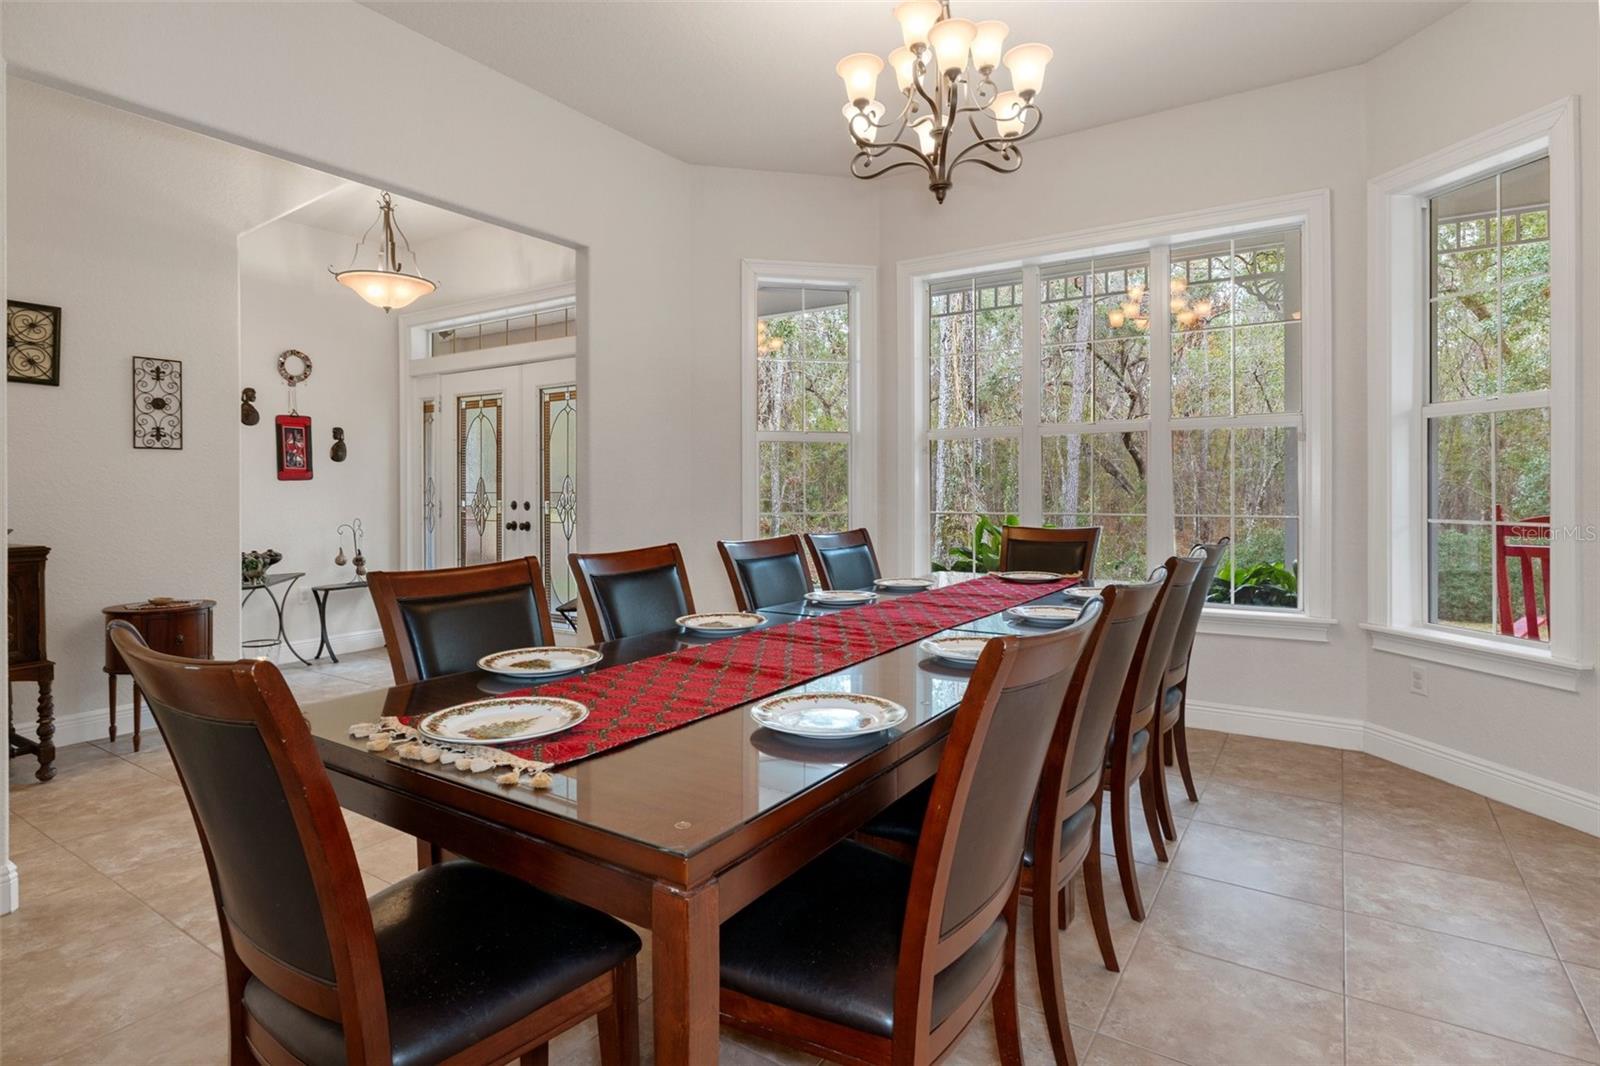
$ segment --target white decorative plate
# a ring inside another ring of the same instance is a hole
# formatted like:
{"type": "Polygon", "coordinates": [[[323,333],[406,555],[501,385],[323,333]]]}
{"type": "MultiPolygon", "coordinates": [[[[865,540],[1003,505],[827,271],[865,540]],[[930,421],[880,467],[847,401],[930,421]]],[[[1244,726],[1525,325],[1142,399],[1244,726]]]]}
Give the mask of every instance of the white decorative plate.
{"type": "Polygon", "coordinates": [[[968,667],[975,665],[990,637],[956,637],[931,637],[920,642],[919,647],[923,650],[948,663],[968,667]]]}
{"type": "Polygon", "coordinates": [[[778,732],[804,737],[823,739],[853,738],[885,730],[901,723],[909,716],[907,710],[897,703],[871,695],[846,693],[806,693],[774,696],[755,703],[750,709],[751,716],[758,725],[778,732]]]}
{"type": "Polygon", "coordinates": [[[1002,580],[1017,583],[1048,583],[1061,580],[1065,575],[1053,572],[1017,570],[1019,571],[998,571],[994,575],[1002,580]]]}
{"type": "Polygon", "coordinates": [[[477,663],[480,669],[502,676],[516,678],[537,678],[567,673],[597,664],[602,658],[601,653],[588,648],[543,646],[507,650],[484,656],[477,663]]]}
{"type": "Polygon", "coordinates": [[[417,727],[420,734],[437,741],[458,744],[500,744],[520,742],[562,731],[582,722],[589,713],[587,706],[572,700],[532,695],[478,700],[435,712],[421,719],[417,727]]]}
{"type": "Polygon", "coordinates": [[[865,590],[814,590],[805,594],[805,601],[820,606],[850,606],[868,603],[876,599],[876,593],[865,590]]]}
{"type": "Polygon", "coordinates": [[[905,592],[931,589],[934,584],[933,580],[922,578],[879,578],[874,581],[875,587],[881,590],[896,592],[905,592]]]}
{"type": "Polygon", "coordinates": [[[768,620],[762,615],[757,613],[735,612],[691,614],[679,617],[675,620],[677,625],[692,632],[706,634],[723,634],[748,631],[758,627],[768,620]]]}
{"type": "Polygon", "coordinates": [[[1075,620],[1079,614],[1079,608],[1055,605],[1022,605],[1008,609],[1004,612],[1005,616],[1019,622],[1034,625],[1053,627],[1063,626],[1075,620]]]}

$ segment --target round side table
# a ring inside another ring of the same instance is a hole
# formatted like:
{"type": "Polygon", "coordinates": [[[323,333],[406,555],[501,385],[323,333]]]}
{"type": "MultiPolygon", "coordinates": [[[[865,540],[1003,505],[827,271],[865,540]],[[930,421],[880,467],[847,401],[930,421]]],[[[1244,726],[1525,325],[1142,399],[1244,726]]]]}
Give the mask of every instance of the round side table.
{"type": "MultiPolygon", "coordinates": [[[[207,659],[212,657],[213,611],[216,601],[208,599],[175,599],[170,602],[153,603],[147,602],[114,605],[103,609],[106,623],[121,619],[134,626],[153,650],[188,658],[207,659]]],[[[104,671],[108,674],[109,700],[109,740],[116,741],[117,677],[132,674],[107,633],[104,671]]],[[[141,744],[141,693],[136,682],[133,686],[133,748],[138,752],[141,744]]]]}

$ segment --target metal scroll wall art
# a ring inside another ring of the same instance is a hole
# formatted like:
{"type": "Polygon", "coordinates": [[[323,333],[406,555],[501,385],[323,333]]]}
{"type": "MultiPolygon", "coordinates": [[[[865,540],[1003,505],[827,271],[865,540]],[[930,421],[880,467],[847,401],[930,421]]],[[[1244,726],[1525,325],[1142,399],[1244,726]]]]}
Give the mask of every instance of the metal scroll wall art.
{"type": "Polygon", "coordinates": [[[182,362],[177,360],[134,356],[133,361],[133,445],[135,449],[178,450],[182,449],[182,362]]]}
{"type": "Polygon", "coordinates": [[[7,382],[55,386],[60,385],[60,333],[61,311],[59,307],[8,300],[7,307],[7,382]]]}

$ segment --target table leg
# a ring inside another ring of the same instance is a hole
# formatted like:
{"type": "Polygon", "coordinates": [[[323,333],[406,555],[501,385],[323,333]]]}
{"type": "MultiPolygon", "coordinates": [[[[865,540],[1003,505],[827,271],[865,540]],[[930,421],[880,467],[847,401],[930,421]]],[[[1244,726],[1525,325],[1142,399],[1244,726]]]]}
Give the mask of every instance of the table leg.
{"type": "Polygon", "coordinates": [[[108,712],[109,720],[108,741],[114,743],[116,739],[117,729],[116,711],[117,707],[117,674],[108,674],[108,712]]]}
{"type": "Polygon", "coordinates": [[[53,737],[56,731],[52,693],[53,683],[53,673],[47,673],[39,679],[37,738],[38,742],[36,778],[42,782],[51,780],[55,775],[56,771],[53,765],[56,753],[53,737]]]}
{"type": "Polygon", "coordinates": [[[133,713],[132,736],[134,752],[140,751],[141,739],[141,694],[139,686],[136,682],[133,686],[133,713]]]}
{"type": "Polygon", "coordinates": [[[719,1037],[720,958],[717,884],[713,881],[688,891],[657,883],[652,897],[652,959],[655,1056],[659,1066],[697,1066],[718,1061],[719,1037]]]}
{"type": "Polygon", "coordinates": [[[290,580],[285,587],[281,597],[274,595],[272,586],[266,586],[267,592],[275,608],[278,622],[278,636],[283,646],[288,648],[293,656],[303,664],[309,666],[311,662],[299,653],[287,636],[285,626],[284,609],[289,599],[292,589],[298,578],[290,580]]]}
{"type": "Polygon", "coordinates": [[[330,592],[319,592],[313,588],[313,596],[316,602],[319,618],[320,637],[319,644],[313,656],[314,660],[320,658],[323,650],[327,650],[331,662],[338,663],[338,658],[331,644],[331,640],[328,632],[326,616],[326,608],[330,592]]]}

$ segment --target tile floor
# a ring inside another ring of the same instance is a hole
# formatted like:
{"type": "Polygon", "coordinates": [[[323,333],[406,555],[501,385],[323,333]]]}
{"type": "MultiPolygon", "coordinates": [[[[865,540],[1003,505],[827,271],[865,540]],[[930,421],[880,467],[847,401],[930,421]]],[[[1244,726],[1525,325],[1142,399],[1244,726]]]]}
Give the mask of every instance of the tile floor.
{"type": "MultiPolygon", "coordinates": [[[[1138,866],[1150,914],[1143,925],[1128,918],[1108,863],[1107,894],[1122,973],[1105,971],[1084,919],[1063,934],[1070,1019],[1080,1060],[1088,1064],[1491,1063],[1600,1063],[1600,841],[1363,754],[1197,731],[1191,741],[1202,799],[1191,805],[1172,776],[1181,839],[1167,864],[1158,864],[1143,838],[1138,866]]],[[[198,844],[169,760],[157,740],[135,755],[124,741],[64,748],[56,781],[38,786],[29,774],[13,775],[11,846],[22,877],[23,907],[0,921],[0,1055],[9,1066],[50,1063],[185,1066],[226,1060],[217,922],[198,844]]],[[[371,890],[407,874],[415,861],[411,841],[380,825],[352,815],[351,834],[371,890]]],[[[388,666],[380,651],[287,674],[307,701],[388,682],[388,666]]],[[[727,1032],[721,1061],[759,1066],[815,1061],[727,1032]]],[[[592,1025],[558,1039],[553,1062],[599,1061],[592,1025]]],[[[951,1061],[969,1065],[996,1061],[991,1032],[985,1023],[971,1030],[951,1061]]],[[[1028,1062],[1051,1061],[1041,1014],[1023,1009],[1028,1062]]],[[[1022,1003],[1038,1004],[1030,951],[1021,947],[1022,1003]]]]}

